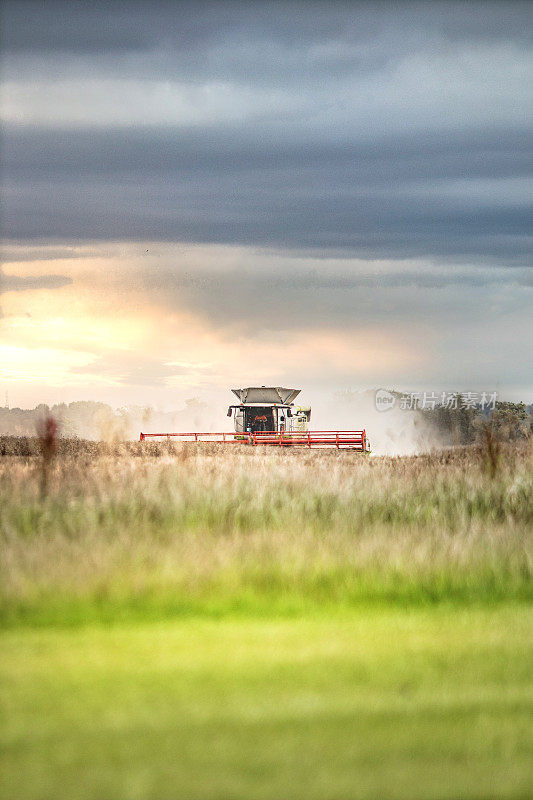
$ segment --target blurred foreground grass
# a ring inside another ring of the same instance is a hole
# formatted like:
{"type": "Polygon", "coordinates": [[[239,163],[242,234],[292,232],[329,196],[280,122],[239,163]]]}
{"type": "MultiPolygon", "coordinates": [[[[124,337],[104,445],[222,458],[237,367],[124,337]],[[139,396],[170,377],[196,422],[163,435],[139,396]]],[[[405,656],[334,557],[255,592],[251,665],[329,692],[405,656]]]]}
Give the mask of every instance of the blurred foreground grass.
{"type": "Polygon", "coordinates": [[[274,451],[248,447],[137,445],[112,448],[103,445],[65,442],[51,474],[47,497],[40,498],[39,457],[30,454],[0,457],[0,624],[73,624],[101,619],[152,618],[195,613],[296,613],[326,604],[351,605],[369,601],[424,603],[446,600],[490,602],[531,597],[531,533],[533,521],[533,477],[531,449],[509,449],[501,459],[498,474],[492,480],[478,451],[468,450],[408,458],[369,458],[349,452],[274,451]]]}
{"type": "Polygon", "coordinates": [[[3,716],[0,797],[6,800],[155,800],[231,798],[235,800],[403,799],[432,800],[527,799],[533,788],[532,610],[525,605],[500,605],[491,609],[438,606],[411,609],[376,607],[290,619],[191,619],[105,628],[14,630],[3,633],[0,667],[0,695],[3,716]]]}
{"type": "Polygon", "coordinates": [[[521,800],[533,796],[532,621],[531,599],[532,457],[528,447],[505,450],[493,477],[482,453],[472,449],[410,458],[366,458],[357,454],[230,449],[61,442],[58,456],[47,472],[45,494],[35,441],[0,438],[0,703],[1,727],[0,799],[5,800],[201,800],[412,798],[435,800],[507,798],[521,800]]]}

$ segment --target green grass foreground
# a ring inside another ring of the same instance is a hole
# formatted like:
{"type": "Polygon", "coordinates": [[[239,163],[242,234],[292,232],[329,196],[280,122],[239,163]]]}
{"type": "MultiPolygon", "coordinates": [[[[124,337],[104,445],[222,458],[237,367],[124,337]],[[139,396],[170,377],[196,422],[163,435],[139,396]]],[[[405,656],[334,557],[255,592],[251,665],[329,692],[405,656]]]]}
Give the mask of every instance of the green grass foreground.
{"type": "Polygon", "coordinates": [[[363,608],[348,613],[292,619],[192,619],[106,628],[14,630],[1,634],[0,689],[2,713],[1,800],[150,800],[201,799],[368,800],[529,799],[533,786],[533,699],[531,680],[533,611],[527,605],[500,605],[494,608],[363,608]]]}
{"type": "Polygon", "coordinates": [[[474,448],[409,458],[367,458],[355,453],[272,451],[248,448],[117,445],[61,441],[56,459],[44,469],[35,440],[0,439],[0,800],[415,800],[524,800],[533,796],[533,622],[532,593],[533,465],[530,445],[505,448],[495,461],[474,448]]]}

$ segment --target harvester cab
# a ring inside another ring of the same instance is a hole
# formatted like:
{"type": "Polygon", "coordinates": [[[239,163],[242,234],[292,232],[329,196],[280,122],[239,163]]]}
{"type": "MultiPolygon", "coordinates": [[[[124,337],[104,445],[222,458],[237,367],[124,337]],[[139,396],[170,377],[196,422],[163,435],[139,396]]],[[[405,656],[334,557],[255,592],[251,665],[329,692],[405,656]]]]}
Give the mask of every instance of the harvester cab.
{"type": "Polygon", "coordinates": [[[273,432],[307,431],[311,415],[311,407],[295,407],[293,402],[301,390],[278,387],[250,387],[232,390],[239,400],[239,404],[230,405],[228,409],[228,417],[233,416],[235,432],[243,434],[273,432]]]}

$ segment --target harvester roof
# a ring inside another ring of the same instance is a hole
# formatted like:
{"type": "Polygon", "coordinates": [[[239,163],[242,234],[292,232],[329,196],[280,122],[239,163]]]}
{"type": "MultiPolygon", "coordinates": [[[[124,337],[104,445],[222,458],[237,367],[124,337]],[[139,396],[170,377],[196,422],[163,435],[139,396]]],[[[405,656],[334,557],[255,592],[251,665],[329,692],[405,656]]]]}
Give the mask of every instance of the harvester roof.
{"type": "Polygon", "coordinates": [[[249,387],[241,389],[232,389],[232,392],[237,396],[241,403],[248,404],[254,403],[275,404],[291,404],[301,390],[278,387],[263,387],[249,387]]]}

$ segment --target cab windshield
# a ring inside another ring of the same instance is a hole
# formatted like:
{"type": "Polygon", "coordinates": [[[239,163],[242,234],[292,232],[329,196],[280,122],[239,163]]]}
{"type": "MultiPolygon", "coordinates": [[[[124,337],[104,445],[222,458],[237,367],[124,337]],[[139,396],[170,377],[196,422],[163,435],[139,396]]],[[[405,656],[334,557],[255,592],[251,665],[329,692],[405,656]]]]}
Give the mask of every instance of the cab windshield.
{"type": "Polygon", "coordinates": [[[254,432],[274,431],[276,428],[274,417],[274,408],[266,406],[266,407],[253,406],[245,409],[245,430],[254,432]]]}

